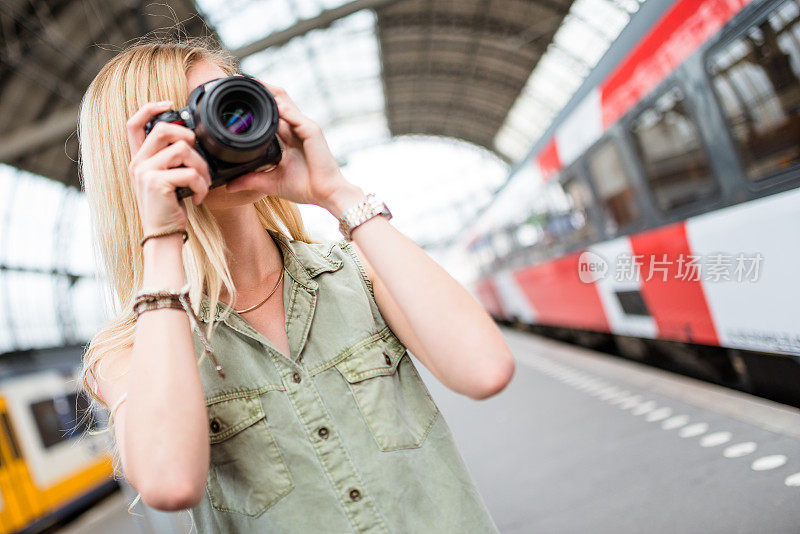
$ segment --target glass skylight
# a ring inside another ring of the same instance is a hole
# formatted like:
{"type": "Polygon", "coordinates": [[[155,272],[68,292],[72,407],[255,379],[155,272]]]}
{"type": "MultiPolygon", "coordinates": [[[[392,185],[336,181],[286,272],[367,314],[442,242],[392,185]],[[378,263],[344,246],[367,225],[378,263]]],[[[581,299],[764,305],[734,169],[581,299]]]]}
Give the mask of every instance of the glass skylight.
{"type": "Polygon", "coordinates": [[[547,51],[540,60],[495,138],[494,146],[497,151],[510,156],[512,161],[519,161],[524,157],[549,125],[554,117],[569,100],[595,65],[645,0],[576,0],[561,25],[547,51]]]}
{"type": "MultiPolygon", "coordinates": [[[[283,46],[270,48],[247,57],[241,62],[244,70],[270,84],[284,88],[302,112],[320,125],[335,156],[343,163],[353,151],[388,141],[390,135],[386,121],[376,29],[376,14],[370,10],[363,10],[336,21],[325,29],[314,30],[291,40],[283,46]]],[[[223,2],[219,0],[202,0],[197,3],[216,28],[227,47],[234,49],[291,26],[299,20],[314,17],[322,11],[347,3],[342,1],[276,0],[264,2],[223,2]]]]}

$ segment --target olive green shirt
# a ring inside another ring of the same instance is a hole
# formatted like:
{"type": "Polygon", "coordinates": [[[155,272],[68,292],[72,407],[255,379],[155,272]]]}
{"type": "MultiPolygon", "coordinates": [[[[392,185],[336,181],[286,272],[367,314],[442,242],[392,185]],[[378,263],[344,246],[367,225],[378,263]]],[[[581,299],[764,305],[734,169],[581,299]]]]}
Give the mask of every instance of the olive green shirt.
{"type": "MultiPolygon", "coordinates": [[[[207,357],[199,361],[208,412],[211,461],[204,499],[190,511],[200,533],[481,533],[498,532],[458,451],[448,427],[418,373],[407,350],[381,317],[369,278],[351,245],[345,240],[311,245],[268,230],[282,252],[285,272],[283,294],[290,355],[282,354],[241,316],[233,311],[215,330],[210,340],[226,377],[220,377],[207,357]]],[[[199,315],[202,322],[210,319],[208,300],[204,295],[199,315]]],[[[199,358],[203,348],[195,334],[195,348],[199,358]]],[[[216,317],[225,309],[220,303],[216,317]]]]}

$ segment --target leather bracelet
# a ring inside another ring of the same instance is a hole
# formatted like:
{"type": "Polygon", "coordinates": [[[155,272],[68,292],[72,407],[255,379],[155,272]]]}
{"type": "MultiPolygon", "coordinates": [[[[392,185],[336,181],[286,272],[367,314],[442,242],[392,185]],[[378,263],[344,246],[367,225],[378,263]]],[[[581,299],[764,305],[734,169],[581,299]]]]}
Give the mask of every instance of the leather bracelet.
{"type": "Polygon", "coordinates": [[[141,309],[136,316],[145,311],[162,307],[173,307],[177,303],[188,315],[192,329],[194,330],[203,346],[203,351],[211,360],[217,373],[223,378],[225,378],[224,370],[215,357],[214,351],[191,305],[189,298],[190,285],[186,284],[178,291],[162,289],[153,290],[143,289],[134,296],[133,311],[141,309]]]}
{"type": "Polygon", "coordinates": [[[183,244],[188,240],[188,232],[184,229],[174,229],[151,234],[147,235],[142,239],[140,243],[143,248],[146,241],[151,238],[167,236],[172,234],[181,233],[183,237],[183,244]]]}
{"type": "Polygon", "coordinates": [[[137,320],[141,314],[147,311],[165,308],[177,309],[183,311],[185,310],[178,297],[169,297],[164,297],[143,299],[136,302],[133,307],[134,312],[137,320]]]}

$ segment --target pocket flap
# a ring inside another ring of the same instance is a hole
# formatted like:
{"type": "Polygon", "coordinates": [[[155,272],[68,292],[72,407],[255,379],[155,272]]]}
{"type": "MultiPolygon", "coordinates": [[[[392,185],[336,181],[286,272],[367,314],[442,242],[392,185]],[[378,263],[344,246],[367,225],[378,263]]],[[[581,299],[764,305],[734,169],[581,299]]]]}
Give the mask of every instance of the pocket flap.
{"type": "Polygon", "coordinates": [[[252,397],[238,398],[216,402],[207,406],[210,440],[212,444],[227,439],[265,417],[261,400],[257,395],[252,397]]]}
{"type": "Polygon", "coordinates": [[[389,375],[395,372],[399,362],[405,353],[406,347],[390,331],[386,336],[380,337],[354,350],[342,360],[335,365],[348,382],[352,383],[376,376],[389,375]]]}

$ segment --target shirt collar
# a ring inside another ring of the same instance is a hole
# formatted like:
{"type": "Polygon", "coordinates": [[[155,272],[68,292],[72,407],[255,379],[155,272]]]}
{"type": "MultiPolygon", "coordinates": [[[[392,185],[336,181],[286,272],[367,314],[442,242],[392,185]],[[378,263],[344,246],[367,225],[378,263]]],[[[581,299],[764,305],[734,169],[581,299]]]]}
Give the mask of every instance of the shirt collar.
{"type": "MultiPolygon", "coordinates": [[[[337,242],[335,241],[329,243],[323,248],[306,243],[302,241],[290,239],[280,232],[267,228],[266,230],[277,244],[282,254],[285,273],[299,284],[312,292],[318,288],[318,284],[313,278],[323,272],[333,272],[342,267],[342,260],[331,257],[331,253],[337,242]]],[[[207,322],[209,317],[210,300],[204,292],[201,296],[201,303],[198,318],[202,321],[207,322]]],[[[220,302],[217,306],[215,321],[228,306],[220,302]]]]}

